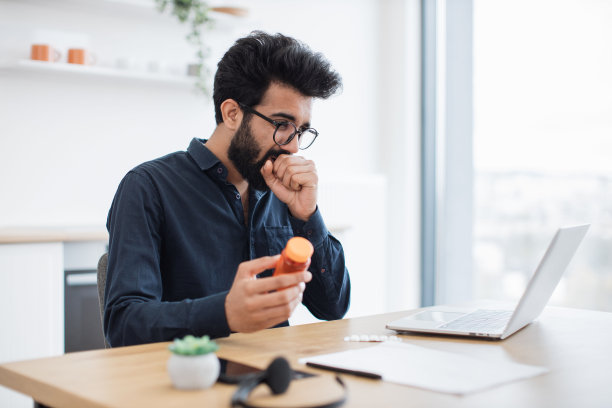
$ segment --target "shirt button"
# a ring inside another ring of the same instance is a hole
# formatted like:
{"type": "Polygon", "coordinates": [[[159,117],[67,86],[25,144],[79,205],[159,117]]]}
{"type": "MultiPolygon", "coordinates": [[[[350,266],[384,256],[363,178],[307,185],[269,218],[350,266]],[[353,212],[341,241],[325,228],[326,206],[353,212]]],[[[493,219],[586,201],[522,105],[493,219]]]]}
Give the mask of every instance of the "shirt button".
{"type": "Polygon", "coordinates": [[[240,199],[240,197],[241,197],[239,193],[237,194],[236,195],[236,199],[240,199]]]}
{"type": "Polygon", "coordinates": [[[308,236],[311,236],[312,234],[312,230],[308,230],[307,233],[308,236]]]}
{"type": "Polygon", "coordinates": [[[220,174],[223,172],[223,169],[220,167],[217,168],[217,173],[220,174]]]}

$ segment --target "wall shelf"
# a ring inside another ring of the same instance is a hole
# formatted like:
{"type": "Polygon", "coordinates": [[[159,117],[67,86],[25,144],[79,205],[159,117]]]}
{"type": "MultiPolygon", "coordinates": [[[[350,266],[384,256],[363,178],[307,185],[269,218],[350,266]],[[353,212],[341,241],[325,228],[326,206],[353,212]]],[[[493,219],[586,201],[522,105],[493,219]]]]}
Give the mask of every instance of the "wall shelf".
{"type": "Polygon", "coordinates": [[[165,83],[179,85],[185,85],[194,86],[196,78],[187,76],[158,73],[153,73],[123,69],[62,63],[56,63],[41,61],[23,60],[12,62],[5,62],[0,64],[0,71],[7,72],[25,72],[47,74],[73,76],[79,76],[92,79],[105,77],[120,80],[139,81],[165,83]]]}

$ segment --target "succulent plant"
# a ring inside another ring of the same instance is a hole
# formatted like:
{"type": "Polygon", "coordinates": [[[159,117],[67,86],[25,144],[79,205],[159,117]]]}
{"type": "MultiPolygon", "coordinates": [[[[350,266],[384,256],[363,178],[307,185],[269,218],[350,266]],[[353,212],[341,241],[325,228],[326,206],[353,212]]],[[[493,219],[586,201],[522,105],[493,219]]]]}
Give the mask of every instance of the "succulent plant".
{"type": "Polygon", "coordinates": [[[202,337],[196,337],[192,335],[187,335],[182,339],[175,339],[173,343],[169,345],[169,350],[175,354],[189,356],[202,355],[217,351],[218,349],[218,345],[206,335],[202,337]]]}

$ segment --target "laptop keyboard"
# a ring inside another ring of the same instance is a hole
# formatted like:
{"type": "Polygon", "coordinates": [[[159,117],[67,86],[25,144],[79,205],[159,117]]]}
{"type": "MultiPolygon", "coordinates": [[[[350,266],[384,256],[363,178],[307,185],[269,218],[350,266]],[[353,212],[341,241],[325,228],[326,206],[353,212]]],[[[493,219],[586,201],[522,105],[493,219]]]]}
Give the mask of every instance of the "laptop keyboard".
{"type": "Polygon", "coordinates": [[[439,328],[449,329],[467,332],[500,333],[502,332],[509,320],[513,312],[511,311],[487,310],[477,310],[441,326],[439,328]]]}

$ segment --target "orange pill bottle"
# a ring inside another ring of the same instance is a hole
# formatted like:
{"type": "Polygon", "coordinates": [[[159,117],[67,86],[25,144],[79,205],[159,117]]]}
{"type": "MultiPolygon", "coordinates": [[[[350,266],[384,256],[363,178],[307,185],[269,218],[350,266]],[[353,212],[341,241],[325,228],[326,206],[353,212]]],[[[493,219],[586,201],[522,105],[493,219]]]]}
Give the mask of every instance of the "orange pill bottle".
{"type": "Polygon", "coordinates": [[[300,237],[293,237],[287,242],[286,246],[281,253],[281,255],[275,266],[274,275],[275,276],[285,273],[289,273],[301,271],[307,269],[310,264],[310,259],[314,251],[312,244],[307,239],[300,237]]]}

